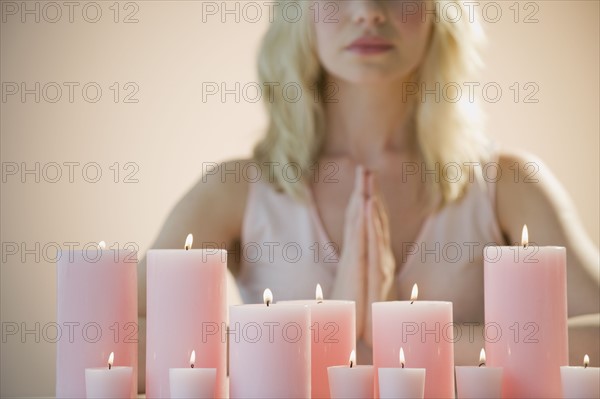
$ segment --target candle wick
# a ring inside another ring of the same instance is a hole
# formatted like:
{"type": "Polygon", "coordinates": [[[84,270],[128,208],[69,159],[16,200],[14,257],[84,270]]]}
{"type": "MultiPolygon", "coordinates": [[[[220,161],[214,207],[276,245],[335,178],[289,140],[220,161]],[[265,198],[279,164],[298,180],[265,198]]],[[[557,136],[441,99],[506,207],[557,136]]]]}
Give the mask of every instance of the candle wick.
{"type": "Polygon", "coordinates": [[[354,367],[353,366],[353,361],[350,361],[350,368],[354,367]]]}
{"type": "Polygon", "coordinates": [[[109,371],[110,370],[112,366],[109,362],[108,367],[109,371]]]}
{"type": "Polygon", "coordinates": [[[405,368],[405,364],[403,363],[401,363],[401,368],[405,368]]]}
{"type": "Polygon", "coordinates": [[[483,362],[479,364],[479,367],[485,366],[485,362],[483,362]]]}
{"type": "Polygon", "coordinates": [[[587,362],[585,365],[584,363],[584,368],[585,370],[588,366],[587,362]]]}
{"type": "Polygon", "coordinates": [[[414,302],[415,301],[411,301],[410,304],[413,304],[414,302]]]}
{"type": "Polygon", "coordinates": [[[191,364],[191,368],[194,368],[194,364],[191,364]]]}

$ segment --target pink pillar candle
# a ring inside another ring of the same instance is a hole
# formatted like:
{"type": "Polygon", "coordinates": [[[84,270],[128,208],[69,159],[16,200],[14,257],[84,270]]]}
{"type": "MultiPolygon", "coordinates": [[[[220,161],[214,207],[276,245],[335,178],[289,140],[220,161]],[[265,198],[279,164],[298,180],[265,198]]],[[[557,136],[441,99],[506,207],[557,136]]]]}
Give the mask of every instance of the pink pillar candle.
{"type": "Polygon", "coordinates": [[[229,378],[231,398],[310,398],[311,392],[310,311],[306,305],[273,304],[272,293],[267,289],[264,296],[265,304],[254,304],[230,306],[229,343],[229,378]]]}
{"type": "Polygon", "coordinates": [[[560,379],[560,367],[568,364],[567,290],[566,281],[566,251],[564,247],[541,247],[527,244],[527,229],[523,228],[523,242],[521,246],[489,246],[484,249],[485,327],[484,331],[485,345],[489,365],[503,367],[503,379],[502,396],[509,398],[556,398],[562,395],[560,379]]]}
{"type": "Polygon", "coordinates": [[[561,377],[563,397],[566,398],[583,399],[600,398],[600,368],[596,367],[588,367],[589,359],[587,354],[584,359],[584,366],[582,367],[561,366],[561,377]]]}
{"type": "Polygon", "coordinates": [[[372,304],[373,352],[373,362],[375,369],[375,394],[379,392],[378,368],[397,367],[400,348],[402,346],[413,367],[426,369],[426,376],[424,396],[428,398],[454,398],[454,352],[453,348],[454,334],[452,303],[441,301],[417,301],[417,287],[415,283],[410,301],[398,301],[376,302],[372,304]]]}
{"type": "Polygon", "coordinates": [[[57,253],[57,323],[64,332],[57,343],[56,372],[56,398],[82,398],[86,396],[86,369],[105,364],[109,353],[113,351],[117,353],[120,365],[132,367],[128,397],[137,395],[137,333],[138,329],[137,302],[137,252],[132,250],[106,249],[95,247],[82,250],[62,250],[57,253]]]}
{"type": "Polygon", "coordinates": [[[456,366],[456,379],[458,399],[492,399],[501,397],[502,379],[503,368],[499,367],[485,367],[486,358],[484,349],[482,349],[480,355],[480,361],[478,366],[456,366]]]}
{"type": "Polygon", "coordinates": [[[315,300],[279,301],[278,304],[302,304],[309,307],[311,315],[311,394],[312,398],[329,398],[330,393],[328,375],[328,367],[343,364],[347,359],[348,353],[355,349],[356,342],[355,319],[355,302],[340,300],[324,300],[320,285],[318,286],[315,300]]]}
{"type": "Polygon", "coordinates": [[[113,399],[133,398],[137,396],[131,396],[131,386],[133,379],[133,368],[128,366],[112,366],[114,354],[111,352],[108,362],[109,367],[89,368],[85,368],[85,382],[86,398],[113,399]]]}
{"type": "Polygon", "coordinates": [[[351,352],[349,365],[340,366],[332,366],[328,367],[328,375],[330,391],[330,396],[332,399],[353,398],[372,398],[374,390],[374,370],[372,365],[356,365],[355,356],[355,350],[351,352]]]}
{"type": "Polygon", "coordinates": [[[190,358],[190,367],[184,368],[170,368],[169,372],[170,390],[171,398],[188,399],[194,398],[201,399],[211,399],[215,397],[216,368],[195,368],[195,351],[192,351],[190,358]]]}
{"type": "Polygon", "coordinates": [[[226,324],[227,301],[226,290],[227,252],[223,250],[190,250],[149,250],[147,254],[147,343],[146,366],[146,394],[148,398],[170,398],[169,368],[189,367],[188,359],[192,350],[196,348],[202,355],[195,366],[202,368],[216,368],[216,396],[223,398],[226,394],[226,324]]]}
{"type": "Polygon", "coordinates": [[[426,373],[426,369],[422,368],[411,368],[405,367],[406,363],[404,357],[403,349],[401,347],[400,352],[400,367],[386,368],[378,368],[379,388],[379,398],[386,398],[409,399],[422,399],[424,395],[426,373]]]}

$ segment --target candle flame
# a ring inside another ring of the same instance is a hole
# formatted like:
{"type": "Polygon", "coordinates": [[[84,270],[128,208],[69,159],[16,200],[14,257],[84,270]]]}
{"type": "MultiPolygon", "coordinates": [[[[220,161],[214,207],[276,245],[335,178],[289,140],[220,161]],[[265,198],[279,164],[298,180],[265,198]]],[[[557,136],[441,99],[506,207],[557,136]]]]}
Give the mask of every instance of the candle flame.
{"type": "Polygon", "coordinates": [[[99,249],[103,250],[106,248],[106,244],[105,241],[100,241],[98,244],[99,249]]]}
{"type": "Polygon", "coordinates": [[[482,348],[480,352],[479,363],[479,367],[487,365],[486,364],[486,356],[484,348],[482,348]]]}
{"type": "Polygon", "coordinates": [[[404,352],[402,347],[400,348],[399,357],[399,361],[401,365],[402,368],[406,367],[405,366],[405,357],[404,352]]]}
{"type": "Polygon", "coordinates": [[[187,250],[191,249],[193,241],[193,236],[191,233],[187,235],[184,248],[187,250]]]}
{"type": "Polygon", "coordinates": [[[356,355],[355,350],[352,350],[349,359],[349,365],[351,369],[356,363],[356,355]]]}
{"type": "Polygon", "coordinates": [[[272,303],[273,299],[273,295],[272,291],[268,288],[264,290],[263,297],[264,304],[265,304],[268,306],[272,303]]]}
{"type": "Polygon", "coordinates": [[[413,286],[411,296],[411,303],[418,299],[418,285],[415,283],[413,286]]]}
{"type": "Polygon", "coordinates": [[[526,224],[524,224],[522,231],[522,236],[521,245],[525,248],[527,248],[528,244],[528,229],[526,224]]]}
{"type": "Polygon", "coordinates": [[[195,350],[193,350],[190,356],[190,367],[193,368],[195,364],[196,358],[195,350]]]}
{"type": "Polygon", "coordinates": [[[109,370],[111,369],[114,362],[114,352],[111,352],[108,359],[108,366],[109,370]]]}
{"type": "Polygon", "coordinates": [[[323,293],[322,288],[320,284],[317,284],[316,289],[315,297],[317,302],[320,303],[323,301],[323,293]]]}
{"type": "Polygon", "coordinates": [[[588,355],[586,354],[585,353],[584,360],[584,368],[587,368],[589,365],[590,360],[588,355]]]}

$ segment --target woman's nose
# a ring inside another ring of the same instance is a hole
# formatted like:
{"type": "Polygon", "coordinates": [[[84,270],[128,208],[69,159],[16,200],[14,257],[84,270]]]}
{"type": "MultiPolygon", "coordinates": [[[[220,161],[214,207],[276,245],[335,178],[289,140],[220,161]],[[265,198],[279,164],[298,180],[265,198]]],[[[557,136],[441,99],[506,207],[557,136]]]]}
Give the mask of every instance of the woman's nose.
{"type": "Polygon", "coordinates": [[[352,12],[353,23],[370,26],[381,24],[385,19],[383,7],[381,3],[387,0],[345,0],[351,2],[352,12]]]}

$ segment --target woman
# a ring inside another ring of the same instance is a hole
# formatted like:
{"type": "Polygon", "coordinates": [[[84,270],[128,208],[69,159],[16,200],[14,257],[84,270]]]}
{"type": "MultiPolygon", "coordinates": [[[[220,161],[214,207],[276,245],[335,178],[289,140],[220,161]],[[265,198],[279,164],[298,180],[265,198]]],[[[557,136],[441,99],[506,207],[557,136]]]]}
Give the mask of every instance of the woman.
{"type": "MultiPolygon", "coordinates": [[[[544,165],[530,154],[501,149],[485,138],[478,127],[477,108],[464,95],[459,101],[437,100],[431,91],[450,82],[472,81],[477,58],[478,25],[465,18],[454,22],[442,14],[441,2],[463,9],[461,2],[337,1],[296,2],[304,17],[295,23],[277,13],[264,39],[259,58],[259,72],[262,82],[274,82],[264,94],[270,119],[266,136],[255,148],[253,159],[228,161],[206,174],[173,209],[152,248],[178,248],[187,233],[193,233],[195,242],[226,247],[229,251],[230,287],[238,287],[244,302],[262,302],[262,289],[272,288],[276,300],[307,298],[313,294],[316,283],[322,284],[326,297],[352,299],[357,302],[357,334],[359,338],[359,362],[370,363],[370,302],[396,298],[408,299],[412,285],[418,283],[422,299],[452,300],[456,323],[483,323],[483,245],[490,243],[501,245],[520,243],[522,226],[526,223],[536,245],[565,245],[568,255],[568,317],[587,315],[573,320],[570,331],[572,362],[579,363],[585,350],[598,363],[598,315],[600,311],[598,251],[586,235],[564,190],[544,165]],[[301,95],[294,97],[280,88],[291,81],[301,95]],[[449,242],[462,253],[448,255],[449,242]]],[[[462,338],[455,345],[456,364],[472,363],[483,344],[481,330],[473,342],[462,338]]],[[[139,277],[141,336],[145,312],[145,260],[141,260],[139,277]]],[[[241,300],[232,288],[232,303],[241,300]]]]}

